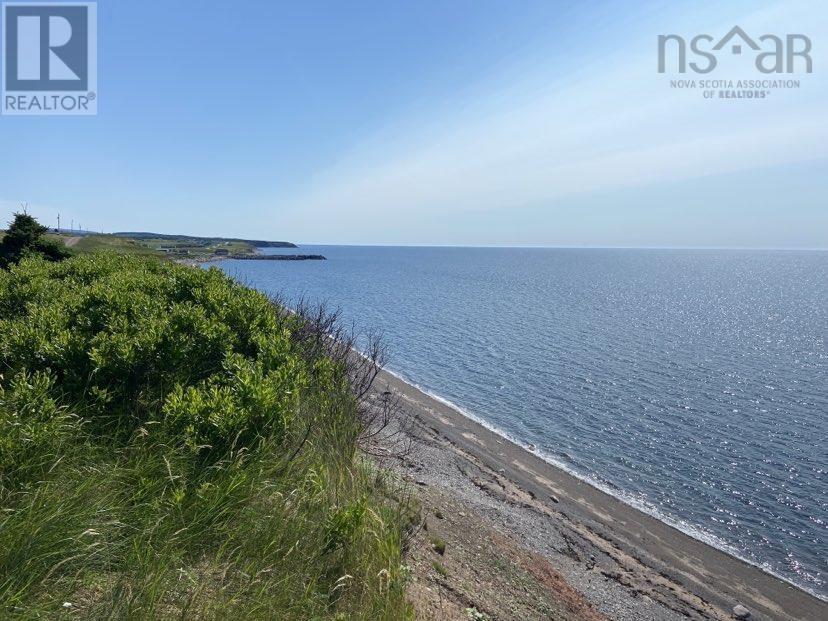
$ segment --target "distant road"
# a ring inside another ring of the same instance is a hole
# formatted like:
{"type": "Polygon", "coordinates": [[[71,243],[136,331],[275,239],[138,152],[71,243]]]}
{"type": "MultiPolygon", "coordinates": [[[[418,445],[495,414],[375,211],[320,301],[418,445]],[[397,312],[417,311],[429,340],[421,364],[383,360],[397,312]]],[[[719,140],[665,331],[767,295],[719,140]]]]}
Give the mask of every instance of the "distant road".
{"type": "Polygon", "coordinates": [[[65,246],[70,247],[74,246],[75,245],[80,241],[81,237],[79,236],[73,236],[65,239],[65,246]]]}

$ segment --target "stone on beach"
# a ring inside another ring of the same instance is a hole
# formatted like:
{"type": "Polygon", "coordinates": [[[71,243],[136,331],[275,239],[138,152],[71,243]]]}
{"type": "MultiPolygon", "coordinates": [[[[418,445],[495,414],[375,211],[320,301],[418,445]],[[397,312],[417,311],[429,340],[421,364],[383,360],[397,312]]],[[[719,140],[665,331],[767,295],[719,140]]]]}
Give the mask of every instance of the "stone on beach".
{"type": "Polygon", "coordinates": [[[738,603],[733,609],[733,618],[741,620],[746,620],[751,618],[751,612],[744,606],[738,603]]]}

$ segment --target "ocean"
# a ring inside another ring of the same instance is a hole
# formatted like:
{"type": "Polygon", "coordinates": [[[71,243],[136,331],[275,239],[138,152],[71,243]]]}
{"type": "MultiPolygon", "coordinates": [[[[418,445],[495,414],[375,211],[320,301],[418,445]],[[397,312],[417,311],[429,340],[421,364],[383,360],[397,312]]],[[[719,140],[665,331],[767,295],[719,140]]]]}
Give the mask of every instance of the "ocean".
{"type": "Polygon", "coordinates": [[[540,454],[549,461],[691,535],[757,565],[824,598],[828,597],[828,348],[828,252],[808,251],[383,247],[306,246],[293,252],[324,254],[328,261],[223,261],[215,265],[242,282],[292,303],[302,297],[336,306],[360,329],[382,331],[391,353],[390,371],[540,454]]]}

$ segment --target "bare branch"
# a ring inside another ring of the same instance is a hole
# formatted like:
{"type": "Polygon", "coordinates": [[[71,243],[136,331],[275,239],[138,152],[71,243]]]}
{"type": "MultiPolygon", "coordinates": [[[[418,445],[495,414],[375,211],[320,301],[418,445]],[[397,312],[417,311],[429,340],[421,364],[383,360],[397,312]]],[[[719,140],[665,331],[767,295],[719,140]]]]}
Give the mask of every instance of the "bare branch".
{"type": "Polygon", "coordinates": [[[302,298],[289,310],[283,299],[274,298],[273,303],[285,319],[292,315],[299,318],[298,325],[293,326],[292,337],[307,359],[313,361],[323,357],[331,360],[343,369],[349,384],[350,391],[355,401],[360,427],[359,445],[361,450],[376,457],[398,457],[408,452],[408,434],[402,433],[407,426],[398,394],[377,386],[377,380],[388,359],[388,349],[380,333],[370,332],[360,335],[353,324],[345,325],[340,308],[331,309],[324,303],[314,305],[302,298]]]}

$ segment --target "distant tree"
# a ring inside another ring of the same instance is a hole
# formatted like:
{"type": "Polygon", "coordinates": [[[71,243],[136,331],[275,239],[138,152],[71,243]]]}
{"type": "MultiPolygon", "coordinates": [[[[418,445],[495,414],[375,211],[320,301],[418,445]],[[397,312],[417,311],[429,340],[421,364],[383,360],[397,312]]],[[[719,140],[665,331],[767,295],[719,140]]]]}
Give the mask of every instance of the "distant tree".
{"type": "Polygon", "coordinates": [[[44,234],[48,229],[27,213],[16,213],[13,220],[0,243],[0,267],[7,268],[28,256],[41,256],[50,261],[59,261],[70,256],[69,251],[61,244],[55,241],[44,238],[44,234]]]}

